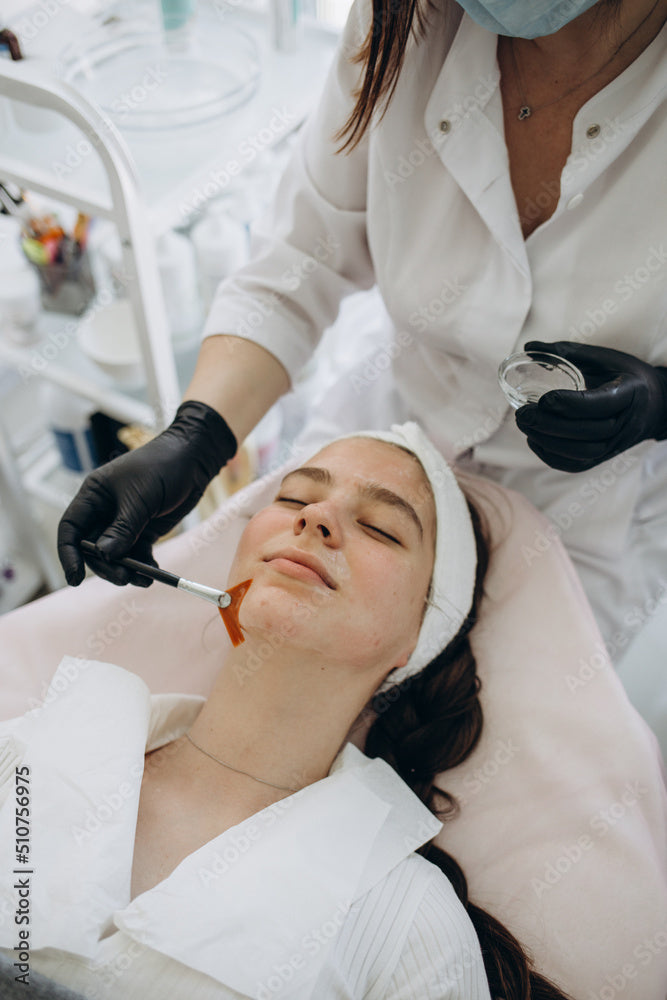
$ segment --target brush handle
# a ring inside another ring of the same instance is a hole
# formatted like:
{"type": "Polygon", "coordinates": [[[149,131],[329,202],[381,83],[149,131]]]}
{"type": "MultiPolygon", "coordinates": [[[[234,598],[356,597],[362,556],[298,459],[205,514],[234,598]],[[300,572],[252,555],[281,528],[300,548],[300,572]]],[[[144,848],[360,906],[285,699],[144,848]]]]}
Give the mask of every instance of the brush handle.
{"type": "MultiPolygon", "coordinates": [[[[111,561],[157,581],[191,594],[215,605],[220,609],[224,609],[230,606],[232,599],[229,593],[187,580],[169,572],[134,559],[130,557],[123,557],[111,561]]],[[[83,551],[104,561],[104,556],[100,553],[95,544],[87,540],[82,540],[80,544],[83,551]]]]}
{"type": "Polygon", "coordinates": [[[106,560],[94,543],[84,539],[80,542],[82,550],[86,553],[104,561],[111,561],[159,582],[163,583],[176,588],[180,579],[177,575],[134,559],[130,557],[124,557],[112,560],[106,560]]]}

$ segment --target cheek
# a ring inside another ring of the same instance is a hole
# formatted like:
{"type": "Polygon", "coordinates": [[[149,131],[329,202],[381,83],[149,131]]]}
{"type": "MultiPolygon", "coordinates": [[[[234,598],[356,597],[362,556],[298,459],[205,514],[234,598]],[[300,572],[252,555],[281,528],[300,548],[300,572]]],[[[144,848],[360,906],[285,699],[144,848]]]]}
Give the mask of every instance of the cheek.
{"type": "Polygon", "coordinates": [[[237,546],[236,551],[228,576],[228,585],[230,586],[253,573],[247,568],[256,563],[258,554],[267,551],[273,539],[286,532],[291,527],[291,521],[284,512],[268,508],[261,511],[252,518],[245,527],[237,546]]]}
{"type": "Polygon", "coordinates": [[[420,566],[407,566],[391,558],[376,557],[363,562],[361,570],[362,588],[369,597],[368,609],[370,622],[369,634],[378,645],[389,635],[410,636],[419,630],[428,586],[428,575],[420,566]]]}

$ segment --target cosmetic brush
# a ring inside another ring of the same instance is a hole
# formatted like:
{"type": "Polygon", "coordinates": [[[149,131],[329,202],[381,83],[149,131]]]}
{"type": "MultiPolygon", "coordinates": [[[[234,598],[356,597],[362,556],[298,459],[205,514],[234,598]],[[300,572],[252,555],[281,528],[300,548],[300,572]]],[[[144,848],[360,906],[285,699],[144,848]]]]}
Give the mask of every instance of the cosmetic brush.
{"type": "Polygon", "coordinates": [[[94,543],[84,539],[80,544],[83,552],[105,562],[117,564],[159,582],[186,592],[216,605],[233,645],[237,646],[244,640],[238,618],[240,604],[252,581],[248,580],[234,586],[228,591],[222,591],[186,579],[163,569],[146,564],[130,557],[124,557],[116,559],[109,559],[102,554],[94,543]]]}

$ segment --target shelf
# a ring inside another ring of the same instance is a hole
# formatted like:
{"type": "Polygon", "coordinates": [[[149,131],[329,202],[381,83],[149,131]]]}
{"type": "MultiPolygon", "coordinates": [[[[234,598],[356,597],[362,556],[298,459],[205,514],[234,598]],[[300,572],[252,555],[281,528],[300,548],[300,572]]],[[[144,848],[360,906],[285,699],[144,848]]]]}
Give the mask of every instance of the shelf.
{"type": "MultiPolygon", "coordinates": [[[[269,41],[268,18],[258,12],[227,7],[202,2],[198,15],[219,23],[221,16],[253,38],[258,48],[262,71],[256,94],[237,109],[197,128],[181,128],[171,133],[119,132],[107,117],[53,72],[52,61],[27,58],[15,64],[0,60],[0,93],[12,100],[0,103],[6,122],[0,159],[0,177],[110,220],[118,227],[125,271],[136,276],[129,289],[147,381],[145,394],[148,410],[139,419],[160,430],[169,423],[181,397],[175,361],[167,333],[168,321],[158,275],[154,239],[161,231],[188,224],[206,202],[233,187],[235,179],[265,152],[282,142],[305,120],[324,81],[336,46],[337,34],[312,25],[304,27],[302,44],[294,54],[275,51],[269,41]],[[37,114],[40,130],[27,131],[14,120],[17,114],[37,114]]],[[[40,374],[91,399],[104,399],[113,415],[137,412],[132,401],[124,408],[120,396],[109,395],[109,386],[98,390],[96,380],[80,380],[65,369],[64,355],[40,374]]],[[[48,47],[50,31],[67,31],[66,18],[53,18],[39,34],[39,45],[48,47]]],[[[26,354],[8,347],[4,359],[23,366],[28,360],[26,354]]],[[[61,52],[65,41],[51,38],[51,52],[61,52]]],[[[89,21],[81,20],[78,30],[82,35],[89,21]]]]}
{"type": "Polygon", "coordinates": [[[35,365],[35,358],[44,359],[43,349],[53,343],[47,340],[39,342],[29,347],[10,344],[0,340],[0,361],[15,368],[27,382],[31,378],[45,378],[96,404],[97,407],[116,419],[128,423],[140,423],[150,428],[155,426],[155,414],[150,406],[113,388],[112,379],[107,379],[106,385],[102,382],[103,374],[90,371],[93,367],[76,347],[75,338],[71,337],[67,345],[60,354],[58,363],[48,360],[40,371],[35,365]]]}
{"type": "MultiPolygon", "coordinates": [[[[187,223],[206,201],[223,193],[245,169],[251,168],[260,153],[278,144],[303,123],[323,85],[337,44],[337,34],[311,23],[303,26],[303,41],[295,53],[278,52],[270,45],[267,16],[256,11],[231,8],[224,14],[230,25],[243,29],[258,45],[262,70],[258,87],[252,98],[238,108],[204,125],[174,130],[171,135],[146,133],[120,129],[120,137],[136,170],[139,192],[150,216],[154,235],[187,223]]],[[[97,152],[72,123],[52,112],[50,131],[31,132],[19,127],[10,115],[2,145],[13,153],[0,155],[0,175],[44,194],[58,189],[60,199],[70,205],[86,207],[91,214],[109,218],[113,215],[108,184],[97,152]],[[33,164],[28,173],[24,164],[33,164]]],[[[201,4],[200,16],[217,17],[212,4],[201,4]]],[[[110,132],[116,129],[106,120],[110,132]]]]}
{"type": "MultiPolygon", "coordinates": [[[[252,36],[258,47],[263,70],[254,96],[235,110],[208,124],[167,134],[120,132],[98,109],[60,79],[53,54],[61,52],[66,42],[84,31],[90,21],[66,6],[40,30],[35,44],[28,47],[25,60],[14,64],[0,59],[0,178],[114,223],[121,241],[124,271],[137,279],[129,283],[128,294],[133,308],[146,378],[145,389],[125,390],[89,362],[78,348],[76,333],[79,318],[42,314],[36,343],[22,344],[0,339],[0,361],[15,368],[29,385],[33,377],[50,380],[89,400],[100,409],[123,422],[138,422],[159,431],[169,423],[181,397],[179,375],[194,359],[174,352],[155,254],[155,238],[168,229],[187,226],[210,199],[234,189],[241,174],[256,165],[264,152],[278,146],[303,123],[324,83],[337,43],[339,33],[305,24],[302,43],[295,53],[278,52],[271,47],[267,14],[200,0],[200,15],[223,17],[252,36]],[[31,113],[40,120],[40,129],[27,130],[16,122],[16,113],[31,113]]],[[[51,590],[60,586],[62,573],[41,538],[24,494],[56,508],[63,508],[76,492],[80,479],[63,469],[54,443],[48,434],[30,443],[17,461],[6,444],[0,458],[0,475],[6,469],[14,520],[51,590]]]]}
{"type": "MultiPolygon", "coordinates": [[[[3,181],[10,181],[24,189],[48,196],[54,191],[54,175],[49,171],[37,166],[26,167],[26,162],[17,157],[2,153],[1,168],[3,181]]],[[[58,185],[58,196],[60,201],[73,206],[89,215],[108,219],[112,218],[113,214],[110,198],[100,194],[99,190],[86,189],[84,179],[82,183],[68,183],[61,180],[58,185]]],[[[8,129],[7,141],[16,141],[8,129]]],[[[15,149],[21,143],[15,142],[15,149]]]]}
{"type": "Polygon", "coordinates": [[[63,467],[61,457],[53,441],[51,434],[45,436],[22,456],[19,465],[25,467],[23,474],[23,485],[29,495],[56,509],[63,511],[75,496],[84,479],[83,475],[68,471],[63,467]]]}

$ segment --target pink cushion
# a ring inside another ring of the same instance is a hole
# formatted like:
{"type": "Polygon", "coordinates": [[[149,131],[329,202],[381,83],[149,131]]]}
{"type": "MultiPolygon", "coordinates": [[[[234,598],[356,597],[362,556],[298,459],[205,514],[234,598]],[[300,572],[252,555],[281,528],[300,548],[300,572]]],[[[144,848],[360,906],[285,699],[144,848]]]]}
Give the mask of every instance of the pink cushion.
{"type": "MultiPolygon", "coordinates": [[[[481,744],[463,765],[440,776],[439,785],[458,796],[461,814],[446,824],[436,841],[459,861],[467,875],[472,899],[502,920],[534,955],[538,968],[579,1000],[663,1000],[667,981],[667,798],[656,739],[630,704],[606,656],[599,633],[571,563],[559,541],[549,536],[548,523],[522,497],[480,479],[465,477],[492,523],[494,546],[481,619],[472,636],[482,688],[485,723],[481,744]]],[[[116,663],[140,674],[154,692],[179,691],[206,694],[229,646],[215,608],[157,583],[148,589],[118,588],[94,577],[75,590],[65,589],[0,618],[1,715],[7,719],[38,703],[64,653],[116,663]]],[[[157,559],[164,568],[212,586],[223,586],[235,544],[249,516],[268,499],[282,470],[231,498],[208,521],[158,548],[157,559]]]]}

